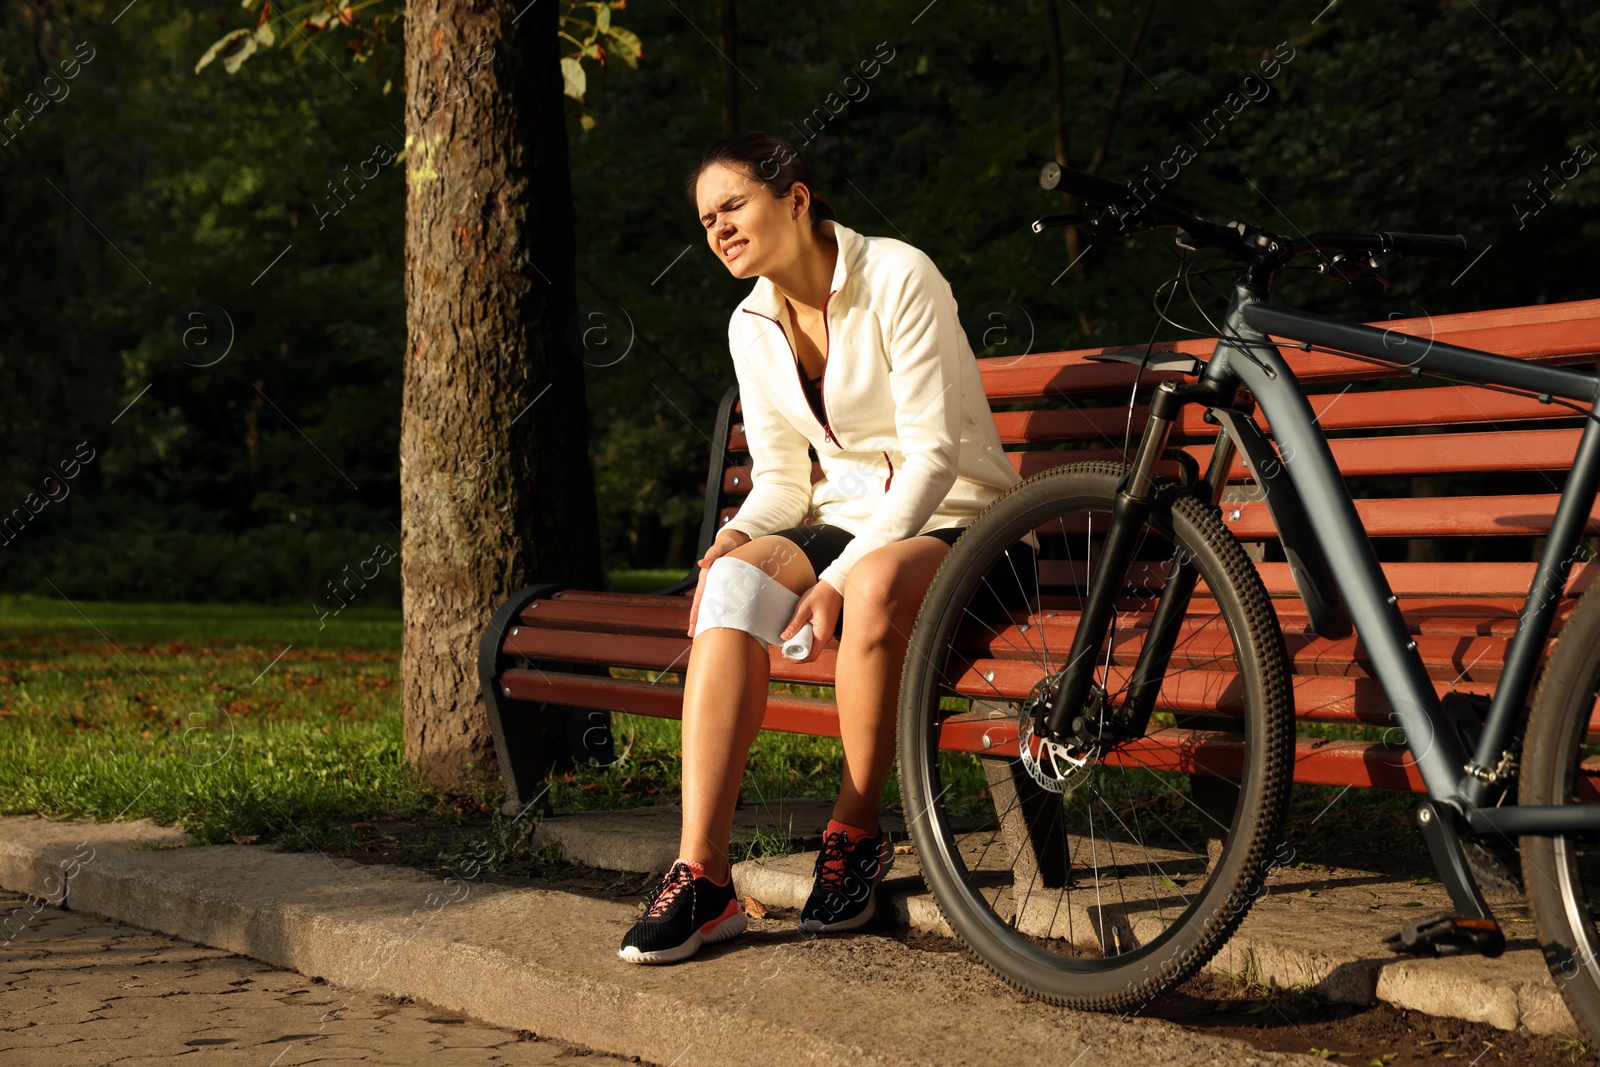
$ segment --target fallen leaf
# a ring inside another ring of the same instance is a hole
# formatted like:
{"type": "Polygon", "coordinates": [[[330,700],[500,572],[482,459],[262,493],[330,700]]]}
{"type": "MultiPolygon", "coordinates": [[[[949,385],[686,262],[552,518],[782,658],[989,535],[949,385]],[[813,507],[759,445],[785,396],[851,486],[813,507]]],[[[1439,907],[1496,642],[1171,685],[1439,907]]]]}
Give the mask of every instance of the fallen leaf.
{"type": "Polygon", "coordinates": [[[744,898],[744,909],[747,915],[753,918],[766,918],[768,914],[768,909],[764,904],[752,896],[746,895],[744,898]]]}

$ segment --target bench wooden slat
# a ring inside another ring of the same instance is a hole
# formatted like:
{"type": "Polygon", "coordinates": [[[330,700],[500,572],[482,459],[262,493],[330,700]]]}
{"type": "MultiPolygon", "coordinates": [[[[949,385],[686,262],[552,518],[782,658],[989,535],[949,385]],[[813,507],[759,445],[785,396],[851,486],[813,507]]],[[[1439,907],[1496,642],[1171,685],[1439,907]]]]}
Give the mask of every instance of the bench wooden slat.
{"type": "MultiPolygon", "coordinates": [[[[515,700],[614,710],[662,718],[682,719],[682,686],[663,683],[655,685],[634,679],[605,678],[511,667],[501,674],[501,684],[515,700]]],[[[769,698],[762,728],[787,732],[836,737],[840,736],[837,711],[833,701],[773,693],[769,698]]]]}
{"type": "MultiPolygon", "coordinates": [[[[1421,597],[1440,598],[1455,596],[1476,599],[1488,597],[1525,598],[1535,576],[1536,564],[1508,562],[1415,562],[1411,563],[1385,563],[1381,565],[1393,592],[1401,598],[1421,597]]],[[[1272,596],[1292,597],[1297,595],[1287,563],[1257,563],[1257,569],[1272,596]]],[[[1597,567],[1592,563],[1576,570],[1569,579],[1566,595],[1574,598],[1589,588],[1596,576],[1597,567]]]]}
{"type": "MultiPolygon", "coordinates": [[[[1031,615],[1025,633],[1016,622],[1008,624],[995,620],[962,628],[954,646],[967,655],[998,660],[1026,660],[1039,669],[1047,661],[1058,666],[1076,635],[1078,614],[1031,615]]],[[[1508,638],[1459,634],[1455,635],[1417,635],[1418,652],[1431,677],[1468,683],[1491,682],[1499,676],[1508,638]]],[[[1301,632],[1286,632],[1283,638],[1296,675],[1374,677],[1369,655],[1355,637],[1329,639],[1301,632]]],[[[1199,618],[1191,616],[1184,621],[1173,652],[1173,665],[1179,669],[1233,667],[1227,627],[1220,617],[1199,618]]],[[[1143,648],[1149,625],[1149,612],[1119,613],[1108,662],[1131,669],[1143,648]]]]}
{"type": "MultiPolygon", "coordinates": [[[[689,596],[654,597],[650,603],[612,603],[590,600],[565,602],[545,600],[541,609],[524,612],[518,627],[561,627],[582,630],[598,628],[599,632],[627,632],[677,637],[686,631],[690,608],[689,596]]],[[[1456,598],[1421,597],[1402,599],[1400,606],[1412,633],[1438,635],[1511,636],[1520,618],[1521,599],[1456,598]]],[[[1304,611],[1295,599],[1284,599],[1274,604],[1284,631],[1290,632],[1308,625],[1304,611]]],[[[1202,593],[1196,594],[1192,610],[1198,617],[1216,613],[1215,603],[1202,593]]],[[[1570,612],[1572,601],[1568,598],[1557,609],[1556,629],[1570,612]]]]}
{"type": "MultiPolygon", "coordinates": [[[[1335,438],[1329,443],[1341,473],[1347,477],[1394,475],[1418,476],[1435,474],[1564,471],[1569,467],[1582,432],[1576,428],[1522,431],[1513,438],[1502,432],[1335,438]]],[[[1007,457],[1024,478],[1058,466],[1081,462],[1122,461],[1121,447],[1052,451],[1009,452],[1007,457]]],[[[745,497],[752,486],[750,465],[733,465],[723,471],[722,491],[731,501],[745,497]]],[[[1213,447],[1202,444],[1181,446],[1204,470],[1210,460],[1213,447]]],[[[1242,461],[1236,460],[1230,472],[1229,482],[1242,483],[1249,479],[1242,461]]],[[[822,479],[821,464],[813,462],[812,483],[822,479]]]]}
{"type": "Polygon", "coordinates": [[[571,631],[666,636],[674,632],[683,637],[687,628],[690,604],[689,598],[661,596],[648,603],[621,604],[573,599],[542,601],[520,615],[519,628],[558,627],[571,631]]]}
{"type": "MultiPolygon", "coordinates": [[[[655,671],[684,670],[691,642],[681,631],[675,637],[617,632],[605,643],[596,642],[591,632],[525,626],[505,640],[505,653],[543,661],[595,663],[655,671]]],[[[958,636],[957,647],[983,669],[993,668],[1007,675],[1026,674],[1035,681],[1048,648],[1050,662],[1058,662],[1076,633],[1076,616],[1055,615],[1035,620],[1028,632],[995,623],[995,630],[969,626],[958,636]]],[[[1506,639],[1495,636],[1418,636],[1418,650],[1430,677],[1460,684],[1494,681],[1503,662],[1506,639]]],[[[1370,660],[1355,638],[1330,640],[1293,632],[1284,638],[1295,672],[1303,676],[1370,677],[1370,660]]],[[[1219,619],[1208,625],[1193,622],[1185,628],[1173,653],[1174,669],[1216,673],[1234,670],[1227,634],[1219,619]]],[[[773,653],[773,679],[822,684],[831,677],[836,645],[830,643],[812,664],[795,664],[773,653]]],[[[1110,657],[1111,667],[1131,670],[1144,643],[1146,620],[1131,618],[1117,630],[1110,657]]]]}
{"type": "MultiPolygon", "coordinates": [[[[1432,388],[1394,389],[1377,392],[1316,394],[1308,397],[1319,424],[1328,432],[1419,426],[1520,422],[1571,417],[1571,410],[1532,398],[1462,386],[1445,386],[1432,388]]],[[[1011,445],[1101,440],[1119,447],[1129,425],[1126,404],[1114,406],[1018,411],[997,411],[993,413],[1003,444],[1011,445]]],[[[1218,429],[1202,421],[1202,413],[1190,407],[1183,412],[1173,431],[1183,437],[1214,437],[1218,429]]],[[[1132,431],[1135,445],[1148,416],[1148,406],[1138,405],[1133,412],[1132,431]]],[[[1266,420],[1258,414],[1261,425],[1266,426],[1266,420]]]]}
{"type": "MultiPolygon", "coordinates": [[[[1523,598],[1528,594],[1537,564],[1517,562],[1385,562],[1380,566],[1396,596],[1440,598],[1455,596],[1474,598],[1523,598]]],[[[1297,597],[1298,593],[1287,563],[1264,562],[1255,564],[1270,596],[1275,599],[1297,597]]],[[[1079,564],[1045,558],[1039,564],[1039,577],[1046,589],[1082,583],[1086,570],[1079,564]]],[[[1599,568],[1592,562],[1572,573],[1566,595],[1576,596],[1588,588],[1599,568]]]]}
{"type": "MultiPolygon", "coordinates": [[[[1399,599],[1399,605],[1411,633],[1435,635],[1465,635],[1510,637],[1519,624],[1522,598],[1460,597],[1456,598],[1414,597],[1399,599]]],[[[1304,607],[1297,599],[1287,597],[1273,601],[1284,633],[1308,631],[1309,623],[1304,607]]],[[[1556,607],[1555,630],[1559,630],[1569,615],[1574,601],[1565,598],[1556,607]]],[[[1210,610],[1203,601],[1197,601],[1196,610],[1210,610]]]]}
{"type": "MultiPolygon", "coordinates": [[[[1358,786],[1423,792],[1420,776],[1404,747],[1380,742],[1324,741],[1297,739],[1294,757],[1295,781],[1306,784],[1358,786]]],[[[1239,736],[1173,728],[1157,732],[1118,748],[1103,760],[1107,765],[1156,771],[1238,776],[1243,763],[1244,743],[1239,736]]],[[[981,722],[959,721],[947,724],[941,732],[941,745],[955,750],[989,754],[1000,758],[1015,757],[1017,749],[1014,731],[1004,743],[996,739],[1001,730],[981,722]],[[985,750],[986,741],[994,746],[985,750]]]]}
{"type": "MultiPolygon", "coordinates": [[[[1467,496],[1407,498],[1374,498],[1355,500],[1356,510],[1370,537],[1538,536],[1548,533],[1559,499],[1556,494],[1481,497],[1467,496]]],[[[1235,502],[1224,504],[1224,522],[1240,540],[1257,541],[1276,538],[1276,530],[1265,502],[1235,502]]],[[[1592,507],[1588,533],[1600,532],[1600,499],[1592,507]]]]}
{"type": "Polygon", "coordinates": [[[625,607],[632,605],[649,606],[659,603],[662,598],[660,594],[652,593],[612,591],[590,591],[566,589],[556,593],[550,600],[565,602],[588,602],[625,607]]]}

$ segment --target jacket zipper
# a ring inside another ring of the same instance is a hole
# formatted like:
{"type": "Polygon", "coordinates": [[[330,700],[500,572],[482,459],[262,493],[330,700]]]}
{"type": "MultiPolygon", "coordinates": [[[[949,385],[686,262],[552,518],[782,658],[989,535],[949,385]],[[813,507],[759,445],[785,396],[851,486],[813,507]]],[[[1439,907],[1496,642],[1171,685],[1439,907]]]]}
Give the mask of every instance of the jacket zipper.
{"type": "MultiPolygon", "coordinates": [[[[830,291],[825,301],[823,310],[825,331],[825,344],[829,350],[824,361],[824,368],[819,386],[819,393],[822,409],[822,419],[818,422],[824,432],[825,439],[838,447],[842,447],[833,433],[827,416],[825,388],[827,366],[831,363],[831,339],[827,317],[827,308],[834,291],[830,291]]],[[[804,397],[805,385],[797,354],[787,332],[778,320],[750,309],[742,309],[747,313],[754,314],[778,325],[791,349],[796,376],[804,397]]]]}
{"type": "Polygon", "coordinates": [[[887,452],[883,452],[884,457],[888,465],[889,473],[885,481],[884,492],[887,493],[891,485],[894,472],[894,468],[887,452]]]}
{"type": "Polygon", "coordinates": [[[823,426],[825,433],[825,438],[831,440],[836,447],[842,447],[832,433],[827,413],[825,389],[826,374],[827,368],[831,361],[831,337],[830,328],[827,316],[827,308],[834,291],[830,291],[824,302],[823,315],[824,319],[826,351],[821,383],[819,385],[819,393],[823,414],[823,426]]]}

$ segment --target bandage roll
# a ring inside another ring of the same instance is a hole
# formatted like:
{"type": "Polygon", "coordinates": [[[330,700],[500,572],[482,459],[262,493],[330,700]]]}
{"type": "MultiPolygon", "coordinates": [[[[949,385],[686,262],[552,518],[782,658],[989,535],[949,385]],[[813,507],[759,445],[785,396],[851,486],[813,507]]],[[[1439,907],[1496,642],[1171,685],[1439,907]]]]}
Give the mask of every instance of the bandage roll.
{"type": "Polygon", "coordinates": [[[793,616],[800,597],[755,565],[731,556],[720,556],[709,567],[696,621],[694,636],[715,626],[743,630],[768,645],[782,644],[780,635],[793,616]]]}
{"type": "Polygon", "coordinates": [[[787,658],[794,661],[804,660],[810,652],[814,636],[812,625],[808,622],[801,627],[782,647],[782,654],[787,658]]]}

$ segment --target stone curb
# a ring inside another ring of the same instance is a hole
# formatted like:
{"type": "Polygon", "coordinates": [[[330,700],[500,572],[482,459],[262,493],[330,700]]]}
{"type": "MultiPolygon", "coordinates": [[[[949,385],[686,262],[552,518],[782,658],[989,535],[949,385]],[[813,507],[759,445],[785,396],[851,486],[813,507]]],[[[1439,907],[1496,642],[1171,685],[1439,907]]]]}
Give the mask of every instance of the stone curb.
{"type": "MultiPolygon", "coordinates": [[[[910,959],[902,945],[876,937],[802,938],[787,924],[758,924],[733,946],[706,949],[688,969],[621,965],[611,951],[634,916],[621,902],[566,893],[437,878],[409,869],[235,845],[193,846],[191,838],[145,821],[118,824],[58,823],[30,816],[0,818],[0,887],[47,896],[51,902],[233,952],[326,981],[345,1002],[369,991],[425,1001],[490,1023],[649,1062],[687,1067],[772,1061],[829,1065],[993,1062],[999,1049],[1014,1065],[1056,1064],[1093,1050],[1096,1067],[1173,1063],[1226,1065],[1311,1062],[1308,1057],[1259,1051],[1235,1040],[1191,1033],[1166,1022],[1064,1011],[1024,999],[956,953],[920,953],[910,959]],[[873,1026],[833,1026],[841,995],[874,1007],[873,1026]]],[[[26,938],[29,909],[18,909],[1,938],[26,938]]]]}

